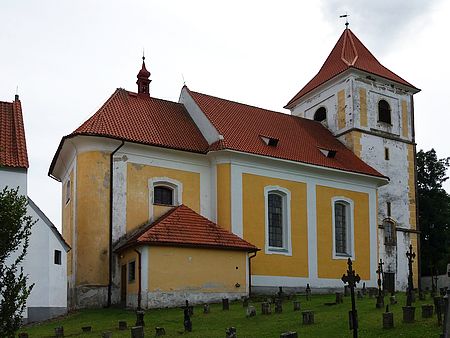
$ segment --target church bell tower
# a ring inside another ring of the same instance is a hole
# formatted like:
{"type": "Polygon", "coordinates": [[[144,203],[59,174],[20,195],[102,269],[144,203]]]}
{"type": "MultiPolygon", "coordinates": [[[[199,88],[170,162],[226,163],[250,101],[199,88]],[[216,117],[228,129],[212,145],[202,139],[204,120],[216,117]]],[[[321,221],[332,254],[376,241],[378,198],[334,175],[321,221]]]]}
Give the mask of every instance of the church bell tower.
{"type": "MultiPolygon", "coordinates": [[[[406,253],[411,242],[415,251],[419,251],[419,244],[416,214],[416,186],[415,163],[414,112],[413,95],[420,90],[382,65],[354,34],[350,29],[346,28],[316,76],[301,89],[285,106],[294,115],[320,122],[361,159],[384,175],[389,178],[389,184],[378,188],[378,209],[377,213],[379,258],[384,260],[386,290],[405,289],[407,282],[407,270],[406,253]]],[[[415,278],[419,277],[417,261],[413,269],[415,278]]]]}

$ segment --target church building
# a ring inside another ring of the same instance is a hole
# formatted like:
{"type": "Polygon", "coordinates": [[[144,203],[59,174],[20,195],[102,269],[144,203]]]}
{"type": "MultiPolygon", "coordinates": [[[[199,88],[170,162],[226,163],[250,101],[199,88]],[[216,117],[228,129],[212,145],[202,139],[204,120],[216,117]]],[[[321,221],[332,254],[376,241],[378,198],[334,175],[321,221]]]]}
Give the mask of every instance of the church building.
{"type": "MultiPolygon", "coordinates": [[[[407,283],[406,251],[410,244],[418,251],[418,232],[416,225],[415,153],[413,96],[419,89],[386,68],[375,58],[350,29],[346,28],[316,76],[301,89],[285,106],[291,114],[284,114],[200,93],[183,86],[177,103],[150,96],[150,75],[144,60],[137,76],[137,92],[118,88],[98,111],[70,134],[62,138],[49,170],[49,175],[62,183],[62,210],[63,236],[72,248],[67,257],[69,303],[71,307],[92,307],[114,304],[146,308],[182,305],[186,299],[195,303],[219,300],[224,297],[235,299],[257,292],[274,292],[280,285],[287,290],[303,290],[308,283],[314,289],[341,288],[349,257],[366,286],[376,286],[379,258],[384,261],[385,289],[405,290],[407,283]]],[[[418,277],[417,260],[414,264],[414,280],[418,277]]]]}

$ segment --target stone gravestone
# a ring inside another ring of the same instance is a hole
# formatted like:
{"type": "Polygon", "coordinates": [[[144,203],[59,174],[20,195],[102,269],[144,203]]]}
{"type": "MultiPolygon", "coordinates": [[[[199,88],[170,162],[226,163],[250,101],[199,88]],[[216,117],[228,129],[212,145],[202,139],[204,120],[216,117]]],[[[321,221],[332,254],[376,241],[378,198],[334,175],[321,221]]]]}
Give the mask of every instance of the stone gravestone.
{"type": "Polygon", "coordinates": [[[390,304],[393,305],[397,304],[396,296],[392,294],[391,295],[389,299],[390,299],[390,304]]]}
{"type": "Polygon", "coordinates": [[[131,328],[131,338],[144,338],[144,327],[142,326],[136,326],[131,328]]]}
{"type": "Polygon", "coordinates": [[[277,299],[275,303],[275,313],[279,314],[282,313],[282,301],[281,299],[277,299]]]}
{"type": "Polygon", "coordinates": [[[82,332],[91,332],[92,328],[91,326],[86,326],[81,328],[82,330],[82,332]]]}
{"type": "Polygon", "coordinates": [[[103,333],[102,331],[102,336],[100,337],[105,338],[110,338],[114,337],[111,335],[114,334],[110,331],[104,331],[103,333]]]}
{"type": "Polygon", "coordinates": [[[359,300],[363,299],[363,295],[361,291],[359,289],[357,292],[357,299],[359,299],[359,300]]]}
{"type": "Polygon", "coordinates": [[[243,297],[242,299],[242,303],[244,308],[247,308],[249,304],[249,297],[243,297]]]}
{"type": "Polygon", "coordinates": [[[122,331],[125,330],[127,330],[128,329],[127,324],[128,323],[124,320],[119,320],[118,325],[118,329],[122,331]]]}
{"type": "MultiPolygon", "coordinates": [[[[445,338],[449,338],[450,336],[450,289],[447,289],[447,294],[444,299],[445,299],[445,310],[444,308],[445,313],[444,326],[443,331],[443,335],[445,338]]],[[[450,278],[450,263],[447,268],[448,268],[448,275],[450,278]]]]}
{"type": "Polygon", "coordinates": [[[298,338],[298,336],[297,332],[291,331],[287,331],[289,332],[285,332],[281,334],[280,333],[280,338],[298,338]]]}
{"type": "Polygon", "coordinates": [[[383,316],[383,329],[390,329],[394,327],[394,320],[393,313],[391,312],[389,312],[389,305],[387,305],[386,308],[386,312],[382,314],[383,316]]]}
{"type": "Polygon", "coordinates": [[[23,333],[19,333],[18,337],[21,338],[28,338],[29,337],[28,333],[27,333],[21,332],[23,333]]]}
{"type": "Polygon", "coordinates": [[[350,293],[349,292],[349,288],[346,284],[344,287],[344,296],[347,297],[348,297],[350,293]]]}
{"type": "Polygon", "coordinates": [[[270,315],[271,313],[271,307],[269,302],[265,302],[261,303],[261,310],[263,315],[270,315]]]}
{"type": "Polygon", "coordinates": [[[237,331],[235,327],[231,327],[226,329],[226,338],[237,338],[237,334],[236,330],[237,331]]]}
{"type": "Polygon", "coordinates": [[[442,315],[443,301],[441,297],[439,296],[435,296],[434,299],[435,312],[436,312],[438,322],[438,326],[442,325],[442,315]]]}
{"type": "Polygon", "coordinates": [[[341,292],[337,292],[335,293],[336,301],[335,300],[336,304],[340,304],[343,303],[343,294],[341,292]]]}
{"type": "Polygon", "coordinates": [[[433,316],[433,305],[429,304],[424,304],[426,305],[422,305],[422,318],[432,318],[433,316]]]}
{"type": "Polygon", "coordinates": [[[229,299],[227,298],[223,298],[222,301],[222,306],[223,310],[229,310],[229,299]]]}
{"type": "Polygon", "coordinates": [[[311,298],[311,289],[309,283],[307,283],[306,289],[305,291],[306,295],[306,299],[308,302],[311,298]]]}
{"type": "Polygon", "coordinates": [[[165,329],[162,327],[155,327],[155,336],[161,336],[166,335],[165,329]]]}
{"type": "Polygon", "coordinates": [[[210,312],[210,308],[209,304],[204,304],[203,309],[203,313],[205,314],[209,314],[210,312]]]}
{"type": "Polygon", "coordinates": [[[57,327],[53,330],[55,330],[55,337],[60,338],[60,337],[64,337],[64,330],[63,326],[59,326],[61,327],[57,327]]]}
{"type": "Polygon", "coordinates": [[[183,311],[184,313],[184,319],[183,321],[185,332],[192,332],[192,323],[190,317],[190,312],[188,307],[185,307],[183,311]]]}
{"type": "Polygon", "coordinates": [[[303,325],[309,325],[314,324],[314,312],[312,311],[303,311],[302,314],[302,321],[303,325]]]}
{"type": "Polygon", "coordinates": [[[248,306],[246,310],[246,317],[251,317],[256,316],[256,310],[254,306],[248,306]]]}
{"type": "Polygon", "coordinates": [[[145,326],[144,318],[145,312],[140,310],[139,310],[137,311],[136,312],[136,320],[135,327],[144,326],[145,326]]]}
{"type": "Polygon", "coordinates": [[[300,301],[293,301],[294,312],[295,311],[300,311],[301,309],[301,305],[300,301]]]}
{"type": "Polygon", "coordinates": [[[404,306],[406,307],[402,307],[403,311],[403,322],[406,323],[410,323],[414,322],[415,318],[415,307],[411,306],[404,306]]]}
{"type": "Polygon", "coordinates": [[[365,282],[363,282],[362,294],[365,295],[366,295],[367,291],[365,282]]]}

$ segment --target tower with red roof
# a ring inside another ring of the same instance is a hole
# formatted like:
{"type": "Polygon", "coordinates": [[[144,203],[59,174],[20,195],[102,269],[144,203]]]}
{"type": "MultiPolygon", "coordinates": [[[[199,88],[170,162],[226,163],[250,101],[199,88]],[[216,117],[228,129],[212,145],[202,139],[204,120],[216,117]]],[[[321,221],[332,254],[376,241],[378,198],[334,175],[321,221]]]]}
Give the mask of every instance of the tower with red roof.
{"type": "MultiPolygon", "coordinates": [[[[411,242],[417,252],[419,243],[416,210],[415,162],[414,107],[413,95],[421,91],[412,84],[382,65],[350,29],[346,28],[317,74],[284,106],[291,110],[292,115],[319,121],[362,160],[390,179],[390,183],[378,189],[378,202],[379,208],[377,218],[379,228],[378,233],[380,258],[384,259],[387,285],[390,289],[406,287],[407,265],[405,253],[411,242]]],[[[413,274],[418,277],[418,263],[413,274]]]]}

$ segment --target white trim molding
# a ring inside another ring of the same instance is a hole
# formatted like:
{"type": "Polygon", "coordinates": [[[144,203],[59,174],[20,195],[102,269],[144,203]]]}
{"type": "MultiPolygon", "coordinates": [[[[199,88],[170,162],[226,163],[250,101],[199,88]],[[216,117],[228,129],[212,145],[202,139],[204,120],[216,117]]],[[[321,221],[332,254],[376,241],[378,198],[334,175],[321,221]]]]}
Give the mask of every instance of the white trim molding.
{"type": "Polygon", "coordinates": [[[265,254],[278,254],[291,256],[292,254],[291,224],[291,193],[288,189],[278,186],[265,186],[264,189],[265,211],[265,254]],[[278,194],[282,197],[283,203],[283,215],[282,219],[283,225],[283,248],[273,247],[269,246],[269,238],[268,205],[268,195],[273,192],[278,194]]]}
{"type": "Polygon", "coordinates": [[[348,258],[355,259],[355,248],[354,225],[354,201],[346,197],[340,196],[336,196],[331,199],[332,207],[332,235],[333,239],[332,258],[335,259],[343,259],[347,260],[348,258]],[[335,204],[338,202],[343,202],[350,207],[346,211],[346,219],[349,219],[346,223],[347,233],[346,239],[346,243],[347,247],[350,251],[347,255],[337,254],[336,251],[335,226],[335,204]]]}

